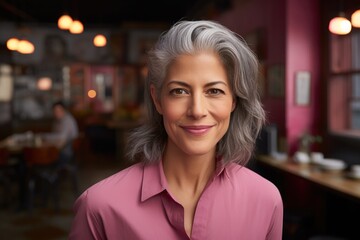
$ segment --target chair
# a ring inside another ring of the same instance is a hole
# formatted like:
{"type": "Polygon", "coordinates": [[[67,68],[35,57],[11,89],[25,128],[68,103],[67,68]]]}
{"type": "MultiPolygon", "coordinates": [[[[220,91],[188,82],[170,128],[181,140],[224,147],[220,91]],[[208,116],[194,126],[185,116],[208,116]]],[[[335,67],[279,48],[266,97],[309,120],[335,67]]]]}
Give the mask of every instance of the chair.
{"type": "Polygon", "coordinates": [[[81,149],[82,141],[82,136],[79,136],[68,143],[70,148],[71,148],[71,155],[67,156],[68,159],[62,164],[57,166],[57,170],[59,174],[61,176],[60,180],[64,180],[68,175],[71,179],[75,199],[79,194],[78,173],[79,149],[80,150],[81,149]]]}
{"type": "Polygon", "coordinates": [[[53,198],[54,202],[54,206],[57,211],[60,207],[59,202],[59,182],[61,174],[61,169],[58,168],[57,163],[59,156],[60,152],[58,148],[54,146],[48,146],[32,147],[28,146],[23,148],[24,160],[27,165],[28,169],[27,181],[28,191],[28,206],[30,211],[33,211],[34,203],[35,191],[40,189],[42,194],[43,200],[43,204],[46,205],[48,201],[49,195],[53,198]]]}
{"type": "Polygon", "coordinates": [[[0,148],[0,183],[3,188],[3,191],[1,205],[6,206],[11,203],[12,187],[13,180],[15,177],[15,171],[14,166],[10,164],[9,159],[10,161],[10,153],[7,148],[1,147],[0,148]]]}

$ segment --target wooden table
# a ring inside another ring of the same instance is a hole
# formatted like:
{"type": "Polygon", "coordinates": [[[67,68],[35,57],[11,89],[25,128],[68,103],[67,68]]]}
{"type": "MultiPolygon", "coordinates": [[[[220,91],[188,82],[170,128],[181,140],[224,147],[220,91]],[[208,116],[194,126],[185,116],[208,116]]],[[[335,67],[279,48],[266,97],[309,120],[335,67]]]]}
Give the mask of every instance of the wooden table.
{"type": "Polygon", "coordinates": [[[45,141],[38,135],[32,135],[30,138],[24,137],[20,134],[16,134],[10,136],[4,140],[0,141],[0,147],[3,151],[7,152],[8,157],[5,161],[8,165],[23,164],[27,165],[31,164],[28,160],[32,158],[29,154],[32,155],[36,155],[37,160],[39,164],[50,164],[58,160],[61,150],[63,146],[62,142],[54,141],[45,141]],[[30,154],[31,151],[34,154],[30,154]]]}
{"type": "MultiPolygon", "coordinates": [[[[342,236],[348,239],[360,239],[360,233],[358,232],[360,211],[360,180],[347,177],[347,170],[338,170],[336,171],[324,170],[313,164],[300,164],[293,161],[290,158],[284,161],[277,160],[269,156],[260,155],[256,157],[256,164],[258,172],[271,181],[278,187],[282,195],[284,202],[284,213],[292,219],[308,219],[309,225],[317,234],[322,233],[325,235],[342,236]]],[[[301,224],[304,220],[293,222],[290,221],[287,226],[292,226],[290,229],[295,226],[305,228],[301,224]]]]}
{"type": "Polygon", "coordinates": [[[290,159],[283,161],[276,160],[269,156],[261,155],[257,157],[258,162],[266,165],[281,171],[292,174],[299,177],[338,193],[346,195],[360,201],[360,180],[356,179],[352,179],[347,176],[347,171],[333,171],[323,170],[316,166],[311,164],[299,164],[294,162],[290,159]]]}
{"type": "Polygon", "coordinates": [[[18,186],[18,193],[19,209],[27,209],[31,210],[33,205],[33,198],[35,191],[34,187],[35,185],[35,180],[40,176],[49,182],[53,179],[58,178],[58,174],[54,170],[54,164],[59,158],[62,145],[54,142],[48,142],[33,138],[25,139],[27,138],[20,138],[16,139],[11,136],[0,142],[0,148],[7,151],[7,158],[4,162],[5,165],[13,168],[14,175],[15,173],[17,178],[13,177],[15,182],[18,186]],[[40,172],[41,170],[41,174],[37,174],[40,172]]]}

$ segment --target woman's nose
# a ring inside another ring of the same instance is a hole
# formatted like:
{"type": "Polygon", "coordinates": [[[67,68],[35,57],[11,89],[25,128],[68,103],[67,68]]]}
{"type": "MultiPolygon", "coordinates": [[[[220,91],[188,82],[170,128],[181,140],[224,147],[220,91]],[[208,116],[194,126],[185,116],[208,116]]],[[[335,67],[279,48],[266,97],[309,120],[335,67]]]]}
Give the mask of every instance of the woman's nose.
{"type": "Polygon", "coordinates": [[[188,110],[188,114],[189,116],[194,118],[197,119],[201,118],[207,115],[206,100],[201,94],[194,94],[191,99],[191,102],[188,110]]]}

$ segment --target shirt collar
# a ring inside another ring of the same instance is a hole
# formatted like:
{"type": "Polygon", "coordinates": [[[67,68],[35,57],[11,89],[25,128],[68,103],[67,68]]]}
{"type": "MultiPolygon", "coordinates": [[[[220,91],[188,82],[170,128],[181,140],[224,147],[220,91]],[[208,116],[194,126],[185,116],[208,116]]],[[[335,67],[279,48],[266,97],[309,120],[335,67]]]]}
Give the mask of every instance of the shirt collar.
{"type": "MultiPolygon", "coordinates": [[[[144,164],[143,173],[143,177],[141,195],[141,201],[143,202],[167,189],[167,181],[164,172],[162,163],[161,159],[155,163],[148,163],[144,164]]],[[[212,181],[219,177],[224,171],[227,176],[226,169],[226,165],[221,157],[216,159],[216,167],[214,176],[212,179],[212,181]]]]}
{"type": "Polygon", "coordinates": [[[155,163],[150,163],[144,164],[143,177],[141,195],[141,201],[145,201],[150,198],[158,194],[163,191],[167,188],[167,182],[165,177],[161,160],[160,160],[155,163]]]}

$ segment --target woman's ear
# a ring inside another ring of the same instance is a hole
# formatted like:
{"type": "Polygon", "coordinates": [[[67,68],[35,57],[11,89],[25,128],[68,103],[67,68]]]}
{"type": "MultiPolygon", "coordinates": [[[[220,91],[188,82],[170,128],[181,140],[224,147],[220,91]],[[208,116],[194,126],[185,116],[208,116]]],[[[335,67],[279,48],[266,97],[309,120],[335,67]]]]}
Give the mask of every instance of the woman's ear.
{"type": "Polygon", "coordinates": [[[235,109],[237,101],[237,98],[235,97],[234,96],[232,104],[232,109],[231,111],[232,113],[235,109]]]}
{"type": "Polygon", "coordinates": [[[155,86],[152,83],[150,86],[150,90],[151,96],[157,111],[158,111],[159,114],[162,114],[162,111],[161,104],[158,98],[158,94],[157,94],[155,86]]]}

